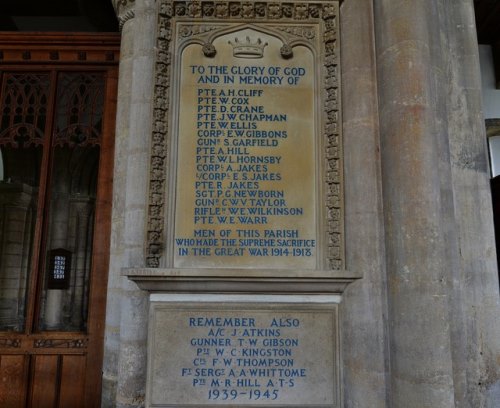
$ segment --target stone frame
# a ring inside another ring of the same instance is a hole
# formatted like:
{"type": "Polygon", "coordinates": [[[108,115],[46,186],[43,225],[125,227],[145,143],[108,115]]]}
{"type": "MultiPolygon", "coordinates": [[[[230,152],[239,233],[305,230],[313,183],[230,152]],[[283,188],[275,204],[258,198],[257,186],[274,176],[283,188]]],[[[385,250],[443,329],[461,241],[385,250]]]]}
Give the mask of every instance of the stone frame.
{"type": "MultiPolygon", "coordinates": [[[[169,103],[171,90],[172,54],[171,44],[172,34],[172,20],[184,21],[237,22],[255,24],[272,21],[304,24],[309,23],[320,24],[323,36],[321,43],[322,65],[320,82],[324,88],[321,108],[322,158],[320,177],[320,191],[324,201],[319,209],[320,241],[319,264],[326,270],[341,270],[345,268],[343,191],[343,175],[340,102],[339,2],[253,2],[243,1],[229,2],[160,0],[158,6],[157,45],[156,70],[153,105],[153,125],[151,146],[146,248],[146,266],[150,268],[170,267],[165,264],[166,244],[169,218],[169,200],[167,196],[171,176],[168,169],[171,165],[169,159],[171,144],[169,103]]],[[[299,27],[294,27],[287,35],[291,37],[303,35],[299,27]]]]}

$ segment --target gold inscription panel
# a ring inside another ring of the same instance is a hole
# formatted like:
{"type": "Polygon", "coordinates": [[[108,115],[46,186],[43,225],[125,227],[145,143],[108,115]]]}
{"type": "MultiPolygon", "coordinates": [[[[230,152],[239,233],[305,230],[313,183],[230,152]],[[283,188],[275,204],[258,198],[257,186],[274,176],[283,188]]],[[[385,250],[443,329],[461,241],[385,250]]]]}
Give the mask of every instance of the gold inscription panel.
{"type": "Polygon", "coordinates": [[[288,48],[273,30],[247,25],[231,29],[226,26],[209,44],[189,43],[180,50],[181,56],[178,64],[179,104],[174,114],[176,118],[177,168],[175,192],[174,267],[315,269],[318,263],[317,206],[317,103],[315,97],[318,93],[313,49],[303,44],[288,48]]]}

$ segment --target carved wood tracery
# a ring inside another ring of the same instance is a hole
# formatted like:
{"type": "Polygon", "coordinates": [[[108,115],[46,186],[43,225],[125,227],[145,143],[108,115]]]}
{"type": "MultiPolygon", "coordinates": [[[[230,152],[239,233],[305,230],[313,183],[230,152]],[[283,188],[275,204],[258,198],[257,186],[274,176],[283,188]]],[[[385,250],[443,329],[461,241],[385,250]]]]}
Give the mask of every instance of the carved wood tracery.
{"type": "Polygon", "coordinates": [[[5,82],[5,93],[0,103],[2,107],[2,111],[0,114],[0,129],[4,129],[0,132],[0,145],[9,145],[15,148],[22,146],[37,146],[43,144],[46,116],[46,107],[49,95],[50,81],[48,74],[26,73],[11,73],[6,75],[5,82]]]}

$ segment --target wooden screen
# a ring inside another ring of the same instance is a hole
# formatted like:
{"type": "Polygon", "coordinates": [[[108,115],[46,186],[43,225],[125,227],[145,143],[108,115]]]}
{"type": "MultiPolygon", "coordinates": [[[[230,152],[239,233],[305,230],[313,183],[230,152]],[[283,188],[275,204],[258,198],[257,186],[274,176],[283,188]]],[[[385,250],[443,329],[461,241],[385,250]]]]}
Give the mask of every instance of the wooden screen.
{"type": "Polygon", "coordinates": [[[0,407],[98,407],[100,401],[102,354],[109,247],[113,160],[113,136],[116,96],[119,35],[35,35],[14,33],[0,36],[0,407]]]}

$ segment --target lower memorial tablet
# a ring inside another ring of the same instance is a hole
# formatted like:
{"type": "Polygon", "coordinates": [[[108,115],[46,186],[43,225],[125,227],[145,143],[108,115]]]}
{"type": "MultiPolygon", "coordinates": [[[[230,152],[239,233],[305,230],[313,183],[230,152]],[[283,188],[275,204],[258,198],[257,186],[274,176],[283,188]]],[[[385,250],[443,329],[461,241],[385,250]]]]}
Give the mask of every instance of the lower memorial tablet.
{"type": "Polygon", "coordinates": [[[337,305],[283,304],[276,305],[205,303],[191,305],[165,302],[152,302],[149,335],[148,391],[148,407],[205,407],[222,406],[245,407],[339,407],[338,345],[337,305]]]}

